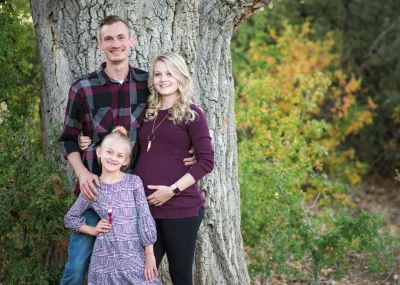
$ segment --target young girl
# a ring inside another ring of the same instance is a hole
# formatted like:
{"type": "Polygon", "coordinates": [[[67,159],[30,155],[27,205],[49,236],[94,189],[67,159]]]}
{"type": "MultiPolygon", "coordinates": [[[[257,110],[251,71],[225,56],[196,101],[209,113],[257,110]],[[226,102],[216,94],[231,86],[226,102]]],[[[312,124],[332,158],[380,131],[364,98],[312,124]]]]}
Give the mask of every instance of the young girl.
{"type": "Polygon", "coordinates": [[[85,200],[81,195],[66,215],[65,220],[66,227],[82,233],[97,236],[90,262],[88,284],[98,285],[103,284],[160,284],[153,251],[153,244],[156,240],[156,230],[154,221],[150,213],[144,192],[142,181],[138,176],[124,173],[119,169],[129,164],[131,155],[131,144],[125,128],[119,126],[106,136],[96,151],[97,156],[102,166],[102,173],[100,177],[101,185],[98,189],[99,195],[96,201],[85,200]],[[82,213],[91,207],[101,218],[96,227],[86,225],[82,213]]]}

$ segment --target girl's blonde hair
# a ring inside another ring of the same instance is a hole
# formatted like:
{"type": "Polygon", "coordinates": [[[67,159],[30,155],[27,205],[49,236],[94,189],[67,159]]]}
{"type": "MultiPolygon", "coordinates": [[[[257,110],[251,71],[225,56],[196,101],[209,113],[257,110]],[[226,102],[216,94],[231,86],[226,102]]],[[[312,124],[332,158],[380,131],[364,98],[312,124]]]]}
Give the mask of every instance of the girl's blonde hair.
{"type": "Polygon", "coordinates": [[[111,139],[116,139],[121,141],[126,144],[128,153],[127,152],[128,156],[129,160],[130,160],[132,153],[132,148],[129,136],[128,137],[128,132],[125,127],[121,126],[116,126],[110,133],[105,136],[100,145],[100,147],[104,147],[111,139]]]}
{"type": "Polygon", "coordinates": [[[178,99],[169,111],[168,119],[172,120],[176,124],[177,124],[183,121],[193,121],[197,113],[190,108],[190,104],[193,104],[194,87],[190,73],[183,57],[173,52],[164,52],[155,57],[151,65],[149,73],[148,86],[151,93],[148,99],[146,112],[145,115],[145,121],[153,120],[157,115],[162,103],[161,96],[154,87],[154,71],[156,63],[160,61],[164,62],[172,76],[178,80],[178,99]]]}

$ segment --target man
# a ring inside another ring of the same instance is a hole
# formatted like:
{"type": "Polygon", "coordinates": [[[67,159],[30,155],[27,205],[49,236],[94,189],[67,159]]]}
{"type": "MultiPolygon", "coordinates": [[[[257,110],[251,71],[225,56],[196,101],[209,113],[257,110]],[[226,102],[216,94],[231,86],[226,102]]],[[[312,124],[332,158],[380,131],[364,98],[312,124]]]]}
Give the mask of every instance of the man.
{"type": "MultiPolygon", "coordinates": [[[[101,170],[95,154],[96,148],[105,136],[117,125],[122,125],[128,130],[133,151],[132,164],[128,167],[127,172],[131,173],[138,156],[136,143],[138,130],[143,117],[149,92],[147,85],[148,72],[131,67],[129,63],[130,49],[134,47],[135,39],[131,36],[128,24],[121,18],[117,16],[107,16],[100,23],[99,39],[97,46],[105,54],[106,62],[101,65],[99,69],[79,79],[73,83],[69,91],[68,99],[62,135],[59,140],[63,154],[73,168],[79,180],[74,191],[78,195],[80,191],[84,197],[94,201],[98,193],[94,184],[100,186],[99,177],[101,170]],[[78,138],[81,132],[86,136],[90,137],[92,143],[82,154],[78,144],[78,138]]],[[[61,284],[75,285],[82,284],[89,265],[90,257],[94,243],[95,237],[72,231],[68,253],[68,260],[65,266],[61,284]]],[[[87,210],[84,215],[87,225],[95,226],[100,219],[93,210],[87,210]]],[[[193,159],[189,159],[189,164],[194,163],[193,159]]]]}

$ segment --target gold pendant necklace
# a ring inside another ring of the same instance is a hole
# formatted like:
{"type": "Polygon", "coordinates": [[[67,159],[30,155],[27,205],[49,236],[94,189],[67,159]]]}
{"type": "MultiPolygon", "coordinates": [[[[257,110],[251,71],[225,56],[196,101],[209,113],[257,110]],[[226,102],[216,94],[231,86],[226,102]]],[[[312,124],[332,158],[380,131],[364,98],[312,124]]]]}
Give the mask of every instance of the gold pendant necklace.
{"type": "Polygon", "coordinates": [[[152,141],[154,141],[156,136],[155,135],[154,133],[155,131],[168,116],[168,111],[167,114],[155,128],[155,123],[158,116],[158,112],[153,122],[153,125],[152,130],[148,136],[147,139],[148,141],[147,152],[149,151],[151,147],[152,141]]]}

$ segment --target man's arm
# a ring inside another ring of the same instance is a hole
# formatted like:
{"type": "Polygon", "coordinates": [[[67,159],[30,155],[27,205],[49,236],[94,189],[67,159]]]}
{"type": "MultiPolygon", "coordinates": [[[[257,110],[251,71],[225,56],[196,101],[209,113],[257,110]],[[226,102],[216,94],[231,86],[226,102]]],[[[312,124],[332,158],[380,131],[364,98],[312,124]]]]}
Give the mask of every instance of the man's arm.
{"type": "Polygon", "coordinates": [[[95,200],[98,193],[93,183],[93,180],[98,187],[100,184],[98,176],[92,173],[86,168],[82,162],[79,152],[73,152],[67,155],[67,159],[71,165],[79,179],[80,190],[83,196],[88,200],[95,200]]]}
{"type": "Polygon", "coordinates": [[[64,120],[63,129],[61,136],[58,140],[64,157],[69,161],[79,179],[80,190],[83,196],[88,200],[95,200],[96,196],[98,193],[93,183],[94,180],[97,185],[100,185],[98,177],[90,172],[84,165],[81,158],[78,140],[79,135],[82,131],[83,125],[85,121],[85,104],[84,94],[79,92],[83,90],[80,79],[70,86],[64,120]]]}

